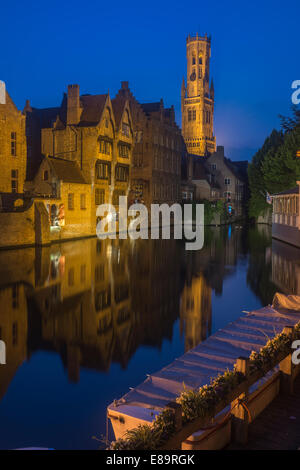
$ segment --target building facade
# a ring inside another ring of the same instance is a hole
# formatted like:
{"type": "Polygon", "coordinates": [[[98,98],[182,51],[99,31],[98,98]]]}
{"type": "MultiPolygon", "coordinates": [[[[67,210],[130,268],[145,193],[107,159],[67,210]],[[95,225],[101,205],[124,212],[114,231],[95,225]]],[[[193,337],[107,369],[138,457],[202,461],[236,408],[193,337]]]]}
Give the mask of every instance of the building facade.
{"type": "Polygon", "coordinates": [[[74,238],[84,236],[89,236],[94,234],[92,220],[89,215],[91,212],[91,190],[84,177],[76,161],[62,159],[55,157],[45,157],[42,162],[32,183],[27,183],[27,190],[35,201],[43,202],[47,211],[49,217],[50,237],[51,241],[59,239],[74,238]]]}
{"type": "Polygon", "coordinates": [[[129,89],[128,82],[122,82],[121,88],[117,94],[116,99],[127,99],[129,103],[135,136],[135,142],[133,151],[131,175],[131,202],[137,201],[142,202],[148,207],[153,203],[163,203],[172,204],[180,200],[181,156],[184,148],[184,144],[180,130],[175,121],[175,115],[174,108],[165,108],[162,99],[160,102],[152,103],[140,104],[129,89]]]}
{"type": "Polygon", "coordinates": [[[197,35],[193,37],[188,36],[186,45],[187,49],[187,79],[186,84],[183,78],[181,90],[182,131],[187,150],[191,153],[197,155],[208,155],[212,153],[216,150],[216,140],[213,131],[214,101],[214,89],[213,82],[210,83],[210,67],[211,45],[211,39],[206,35],[203,37],[197,35]]]}
{"type": "Polygon", "coordinates": [[[95,232],[97,222],[96,211],[98,205],[105,203],[117,203],[119,195],[128,195],[133,142],[133,131],[129,104],[125,99],[117,97],[112,104],[109,94],[97,95],[80,95],[78,85],[68,85],[68,93],[64,95],[61,107],[41,110],[33,109],[27,102],[26,115],[28,120],[29,134],[34,136],[32,140],[40,139],[41,150],[32,148],[33,153],[31,157],[33,166],[45,156],[66,160],[76,161],[86,183],[90,185],[91,199],[90,207],[86,211],[86,217],[90,219],[95,232]]]}
{"type": "Polygon", "coordinates": [[[3,98],[0,103],[0,160],[1,164],[0,179],[0,209],[12,209],[15,205],[17,200],[23,197],[24,184],[26,173],[26,163],[27,155],[25,131],[25,116],[17,108],[6,90],[2,81],[2,92],[3,98]]]}
{"type": "Polygon", "coordinates": [[[188,175],[189,181],[195,186],[195,200],[199,201],[204,199],[210,201],[215,201],[219,200],[223,201],[229,214],[240,216],[244,214],[245,210],[247,194],[247,169],[248,163],[244,161],[233,162],[224,155],[224,146],[218,146],[216,151],[207,157],[202,157],[195,155],[188,154],[188,175]]]}

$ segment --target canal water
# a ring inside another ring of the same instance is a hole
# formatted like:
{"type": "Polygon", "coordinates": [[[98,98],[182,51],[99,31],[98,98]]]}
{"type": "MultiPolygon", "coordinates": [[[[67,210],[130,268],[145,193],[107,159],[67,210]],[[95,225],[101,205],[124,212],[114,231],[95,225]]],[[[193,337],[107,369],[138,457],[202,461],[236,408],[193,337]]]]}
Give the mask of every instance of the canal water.
{"type": "MultiPolygon", "coordinates": [[[[0,365],[0,448],[5,449],[32,446],[40,446],[61,449],[96,449],[105,445],[92,437],[102,440],[106,433],[106,406],[144,380],[147,374],[157,371],[231,321],[239,317],[243,310],[251,310],[270,303],[275,292],[300,294],[300,250],[271,239],[269,226],[245,227],[234,225],[221,228],[207,228],[204,248],[197,252],[185,251],[183,242],[171,240],[99,240],[91,239],[52,245],[41,249],[30,248],[0,252],[0,337],[6,344],[6,365],[0,365]]],[[[109,426],[109,438],[113,437],[109,426]]]]}

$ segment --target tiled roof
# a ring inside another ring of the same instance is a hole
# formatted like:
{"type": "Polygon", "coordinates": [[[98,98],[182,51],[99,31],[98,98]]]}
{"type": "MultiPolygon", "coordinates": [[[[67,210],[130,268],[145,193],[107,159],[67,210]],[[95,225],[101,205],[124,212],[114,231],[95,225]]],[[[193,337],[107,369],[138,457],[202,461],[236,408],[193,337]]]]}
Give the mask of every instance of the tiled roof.
{"type": "Polygon", "coordinates": [[[98,124],[101,118],[104,108],[108,94],[103,94],[101,95],[82,95],[80,98],[81,105],[83,109],[82,112],[79,125],[81,126],[94,125],[98,124]]]}
{"type": "Polygon", "coordinates": [[[152,103],[145,103],[141,104],[142,109],[143,109],[146,114],[154,112],[159,112],[161,108],[161,102],[156,102],[152,103]]]}
{"type": "Polygon", "coordinates": [[[297,184],[297,186],[287,190],[285,190],[281,192],[273,194],[273,196],[285,195],[294,194],[299,194],[299,187],[297,184]]]}
{"type": "Polygon", "coordinates": [[[239,180],[246,182],[247,180],[247,172],[248,162],[244,162],[240,161],[235,162],[225,157],[224,161],[227,166],[239,180]]]}
{"type": "Polygon", "coordinates": [[[117,95],[113,100],[112,98],[112,103],[114,114],[116,125],[118,128],[120,125],[123,114],[125,105],[127,100],[126,99],[126,98],[120,95],[117,95]]]}
{"type": "Polygon", "coordinates": [[[87,184],[78,165],[76,161],[66,160],[60,158],[52,157],[47,157],[47,158],[52,169],[56,175],[58,179],[68,183],[72,183],[87,184]]]}
{"type": "Polygon", "coordinates": [[[61,111],[61,107],[54,107],[52,108],[44,108],[42,109],[32,108],[32,112],[34,117],[38,120],[41,128],[47,128],[52,127],[53,123],[54,122],[55,122],[61,111]]]}

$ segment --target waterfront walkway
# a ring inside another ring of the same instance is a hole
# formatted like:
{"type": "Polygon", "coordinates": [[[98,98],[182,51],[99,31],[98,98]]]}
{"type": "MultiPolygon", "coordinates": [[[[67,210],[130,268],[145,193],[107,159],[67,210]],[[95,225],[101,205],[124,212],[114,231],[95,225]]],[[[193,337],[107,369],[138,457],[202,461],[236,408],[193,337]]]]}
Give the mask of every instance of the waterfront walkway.
{"type": "Polygon", "coordinates": [[[240,446],[236,444],[232,444],[227,448],[230,450],[236,449],[247,450],[295,450],[300,448],[300,375],[294,382],[294,394],[290,396],[279,394],[269,406],[257,417],[253,423],[249,425],[248,443],[244,446],[240,446]]]}

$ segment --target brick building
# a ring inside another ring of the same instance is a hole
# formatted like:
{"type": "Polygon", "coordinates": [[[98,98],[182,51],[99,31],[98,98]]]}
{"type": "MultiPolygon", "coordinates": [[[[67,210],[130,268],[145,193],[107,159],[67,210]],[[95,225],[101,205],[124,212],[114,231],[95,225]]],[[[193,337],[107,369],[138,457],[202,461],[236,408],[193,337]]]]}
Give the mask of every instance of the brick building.
{"type": "Polygon", "coordinates": [[[35,200],[43,202],[49,215],[49,223],[51,235],[51,240],[66,238],[70,238],[93,234],[93,228],[89,214],[91,213],[91,190],[84,177],[76,161],[50,157],[45,157],[42,162],[32,182],[27,184],[27,189],[35,200]]]}
{"type": "Polygon", "coordinates": [[[27,156],[25,130],[25,118],[15,105],[5,88],[4,82],[1,82],[1,94],[2,98],[0,102],[0,159],[1,163],[0,180],[0,207],[3,209],[12,209],[16,203],[15,201],[23,197],[23,193],[26,169],[26,160],[27,156]]]}
{"type": "Polygon", "coordinates": [[[195,185],[195,200],[201,200],[205,199],[210,201],[223,200],[228,212],[238,216],[244,214],[246,201],[248,192],[247,171],[248,161],[240,161],[234,162],[224,156],[224,147],[218,146],[216,151],[207,157],[203,157],[189,154],[188,159],[188,180],[195,185]]]}
{"type": "Polygon", "coordinates": [[[64,94],[61,106],[57,108],[39,109],[31,108],[28,101],[24,110],[27,121],[27,133],[28,145],[30,150],[28,180],[33,180],[42,160],[46,156],[59,159],[76,161],[86,183],[90,185],[91,203],[86,212],[86,218],[90,218],[92,226],[96,227],[96,209],[99,204],[106,203],[111,203],[117,200],[120,194],[128,195],[129,189],[130,168],[133,143],[133,133],[129,103],[123,97],[116,97],[113,104],[108,94],[96,95],[80,95],[78,85],[68,85],[68,94],[64,94]]]}
{"type": "Polygon", "coordinates": [[[148,208],[151,203],[164,203],[173,204],[181,199],[180,188],[181,166],[181,155],[185,148],[184,142],[180,130],[175,121],[175,114],[173,106],[170,108],[165,108],[162,99],[160,102],[152,103],[140,104],[133,95],[128,86],[128,82],[122,82],[121,87],[116,97],[117,100],[126,98],[129,102],[135,136],[135,143],[133,151],[131,177],[132,201],[136,200],[140,202],[144,202],[148,208]]]}

